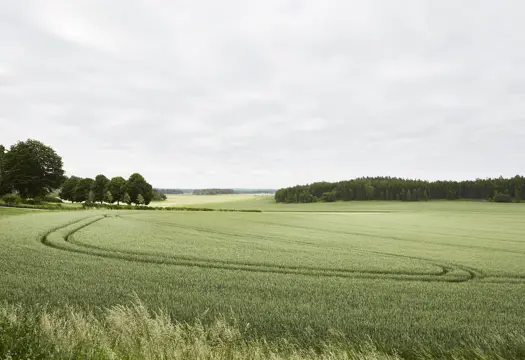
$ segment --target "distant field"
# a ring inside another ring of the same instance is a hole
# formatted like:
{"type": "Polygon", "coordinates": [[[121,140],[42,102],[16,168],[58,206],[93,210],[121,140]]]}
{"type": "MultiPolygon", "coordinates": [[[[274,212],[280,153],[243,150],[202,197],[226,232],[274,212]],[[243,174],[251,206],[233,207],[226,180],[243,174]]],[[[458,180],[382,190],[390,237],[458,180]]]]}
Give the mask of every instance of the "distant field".
{"type": "Polygon", "coordinates": [[[29,209],[11,208],[0,207],[0,218],[3,217],[17,215],[25,214],[36,210],[29,209]]]}
{"type": "Polygon", "coordinates": [[[259,195],[247,194],[203,195],[180,194],[182,195],[167,195],[167,201],[153,202],[149,206],[158,206],[162,207],[175,206],[204,206],[208,207],[209,204],[229,203],[233,203],[237,204],[239,201],[256,200],[262,198],[273,198],[273,195],[259,195]]]}
{"type": "MultiPolygon", "coordinates": [[[[468,345],[494,350],[493,341],[501,341],[503,350],[518,351],[518,344],[506,335],[525,333],[525,205],[443,201],[426,203],[370,202],[288,205],[274,203],[271,197],[211,196],[218,201],[207,205],[215,207],[260,208],[264,213],[113,211],[36,212],[14,216],[0,216],[0,299],[28,305],[47,303],[52,308],[60,308],[66,304],[89,310],[126,303],[134,293],[151,309],[166,308],[172,317],[187,322],[203,316],[204,323],[221,314],[233,314],[242,328],[249,324],[244,336],[272,339],[292,338],[308,345],[329,338],[335,329],[348,342],[372,341],[382,351],[408,353],[422,346],[434,355],[468,345]]],[[[174,197],[179,200],[208,197],[185,195],[174,197]]]]}

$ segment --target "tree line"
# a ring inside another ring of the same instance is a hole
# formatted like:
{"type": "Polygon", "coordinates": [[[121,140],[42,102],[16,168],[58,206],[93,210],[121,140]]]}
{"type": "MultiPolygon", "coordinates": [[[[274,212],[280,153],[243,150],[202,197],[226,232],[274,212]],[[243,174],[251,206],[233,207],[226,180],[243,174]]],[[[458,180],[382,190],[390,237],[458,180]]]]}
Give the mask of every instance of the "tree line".
{"type": "Polygon", "coordinates": [[[193,190],[193,195],[210,195],[229,194],[233,194],[235,193],[233,189],[197,189],[193,190]]]}
{"type": "Polygon", "coordinates": [[[277,190],[275,194],[275,201],[281,203],[308,203],[321,201],[325,202],[363,200],[428,201],[434,199],[444,199],[453,200],[458,199],[489,200],[499,202],[521,202],[521,195],[525,189],[525,178],[521,176],[516,176],[512,178],[496,178],[478,179],[471,181],[429,181],[397,178],[391,177],[366,177],[337,182],[316,182],[311,184],[294,186],[277,190]]]}
{"type": "Polygon", "coordinates": [[[0,195],[15,193],[23,199],[42,199],[54,191],[60,189],[59,195],[61,199],[75,202],[97,202],[118,203],[123,202],[128,204],[147,205],[153,200],[161,200],[166,198],[164,194],[154,189],[144,178],[140,173],[133,173],[127,180],[122,177],[116,177],[109,179],[103,175],[97,175],[95,179],[72,176],[67,178],[63,169],[62,158],[50,147],[37,140],[29,139],[25,141],[19,141],[8,150],[0,144],[0,195]]]}
{"type": "Polygon", "coordinates": [[[74,176],[67,179],[64,183],[59,194],[60,199],[74,202],[103,203],[115,203],[120,204],[120,202],[128,204],[147,205],[153,200],[162,200],[162,195],[157,191],[146,181],[142,175],[138,173],[133,173],[127,181],[122,177],[114,177],[110,179],[101,174],[96,176],[95,179],[89,178],[81,178],[74,176]]]}
{"type": "Polygon", "coordinates": [[[158,191],[164,194],[185,194],[186,192],[184,190],[180,189],[167,189],[159,188],[158,191]]]}

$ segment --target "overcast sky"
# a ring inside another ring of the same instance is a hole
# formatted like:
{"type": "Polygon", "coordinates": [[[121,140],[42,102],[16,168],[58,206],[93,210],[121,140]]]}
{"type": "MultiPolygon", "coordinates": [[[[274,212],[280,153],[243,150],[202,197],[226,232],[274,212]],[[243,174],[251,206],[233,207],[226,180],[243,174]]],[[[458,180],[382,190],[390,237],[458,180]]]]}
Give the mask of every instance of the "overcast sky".
{"type": "Polygon", "coordinates": [[[429,179],[464,179],[525,174],[525,2],[497,0],[446,1],[250,0],[209,0],[179,1],[169,0],[55,1],[0,0],[0,143],[8,146],[31,137],[50,145],[63,157],[67,174],[88,177],[103,173],[109,177],[140,172],[156,187],[279,187],[322,180],[340,180],[363,176],[385,175],[429,179]]]}

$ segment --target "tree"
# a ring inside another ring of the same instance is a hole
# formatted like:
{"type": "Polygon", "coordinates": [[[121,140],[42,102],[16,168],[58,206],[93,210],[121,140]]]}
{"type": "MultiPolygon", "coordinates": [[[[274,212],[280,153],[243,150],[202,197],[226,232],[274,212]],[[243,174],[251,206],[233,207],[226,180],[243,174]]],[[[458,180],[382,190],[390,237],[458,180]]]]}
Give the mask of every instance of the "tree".
{"type": "Polygon", "coordinates": [[[146,181],[142,175],[137,173],[133,173],[130,177],[127,182],[126,188],[126,192],[128,193],[130,197],[132,202],[137,204],[137,198],[139,194],[143,196],[145,204],[148,205],[151,201],[153,197],[153,187],[148,183],[146,181]]]}
{"type": "Polygon", "coordinates": [[[75,189],[81,179],[75,176],[72,176],[66,180],[62,186],[59,196],[61,199],[70,201],[74,202],[75,200],[75,189]]]}
{"type": "Polygon", "coordinates": [[[101,203],[104,201],[105,194],[108,188],[109,180],[106,176],[105,176],[101,174],[96,176],[95,181],[93,185],[94,199],[94,201],[97,201],[101,203]]]}
{"type": "Polygon", "coordinates": [[[425,201],[429,201],[429,198],[428,193],[425,189],[424,194],[424,199],[425,201]]]}
{"type": "Polygon", "coordinates": [[[123,202],[123,197],[126,191],[126,180],[122,177],[115,177],[110,180],[110,181],[108,185],[108,191],[110,191],[112,195],[114,201],[116,201],[118,205],[122,200],[123,202]]]}
{"type": "Polygon", "coordinates": [[[152,200],[155,201],[163,201],[167,199],[167,197],[164,193],[157,189],[153,189],[153,195],[152,200]]]}
{"type": "Polygon", "coordinates": [[[515,195],[515,199],[516,203],[521,203],[521,190],[518,188],[516,188],[515,195]]]}
{"type": "Polygon", "coordinates": [[[9,193],[11,190],[8,185],[4,178],[4,166],[6,153],[4,145],[0,145],[0,196],[9,193]]]}
{"type": "Polygon", "coordinates": [[[137,197],[137,200],[136,204],[139,205],[143,205],[145,201],[143,196],[140,193],[137,197]]]}
{"type": "Polygon", "coordinates": [[[375,189],[370,182],[369,182],[365,184],[364,187],[365,192],[368,199],[368,200],[372,200],[373,194],[374,196],[375,189]]]}
{"type": "Polygon", "coordinates": [[[94,203],[95,199],[95,194],[93,190],[90,190],[87,197],[87,202],[92,203],[94,203]]]}
{"type": "Polygon", "coordinates": [[[104,201],[107,203],[113,203],[114,201],[113,202],[113,197],[110,191],[106,191],[104,198],[104,201]]]}
{"type": "Polygon", "coordinates": [[[130,196],[127,192],[123,195],[122,200],[123,202],[129,205],[130,205],[132,201],[131,202],[131,198],[130,196]]]}
{"type": "Polygon", "coordinates": [[[406,193],[406,201],[412,201],[412,196],[411,191],[409,188],[406,193]]]}
{"type": "Polygon", "coordinates": [[[74,195],[74,201],[77,202],[83,202],[87,200],[89,200],[89,194],[92,188],[94,181],[93,179],[89,178],[85,178],[79,180],[76,187],[75,186],[74,195]]]}
{"type": "Polygon", "coordinates": [[[52,148],[36,140],[29,139],[24,142],[19,142],[12,146],[8,152],[3,157],[3,164],[4,168],[2,177],[2,181],[10,187],[18,191],[22,198],[30,198],[42,197],[53,191],[54,189],[58,189],[65,180],[62,159],[52,148]]]}

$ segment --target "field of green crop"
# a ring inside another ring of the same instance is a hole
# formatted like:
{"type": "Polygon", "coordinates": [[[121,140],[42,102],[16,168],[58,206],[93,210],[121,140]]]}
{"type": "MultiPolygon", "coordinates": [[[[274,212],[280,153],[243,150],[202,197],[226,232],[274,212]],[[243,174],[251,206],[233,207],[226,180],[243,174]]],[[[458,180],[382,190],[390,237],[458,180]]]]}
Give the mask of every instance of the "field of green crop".
{"type": "Polygon", "coordinates": [[[240,201],[255,200],[263,197],[266,199],[273,199],[273,195],[234,194],[204,195],[180,194],[168,194],[166,201],[155,201],[150,204],[150,206],[170,207],[173,206],[204,206],[208,207],[208,205],[212,204],[216,205],[224,203],[228,203],[228,206],[233,206],[240,201]]]}
{"type": "Polygon", "coordinates": [[[234,317],[243,328],[243,336],[270,339],[295,339],[300,343],[312,345],[337,334],[350,342],[372,342],[379,349],[408,356],[422,347],[436,356],[466,346],[491,347],[495,338],[516,355],[525,347],[505,338],[525,334],[525,205],[464,202],[430,202],[426,203],[366,202],[285,205],[273,203],[268,196],[229,203],[209,204],[218,208],[262,209],[263,213],[130,211],[21,212],[11,209],[0,210],[0,300],[27,305],[46,304],[52,309],[68,305],[87,311],[127,303],[133,294],[151,309],[166,309],[174,319],[191,322],[198,318],[211,322],[221,314],[234,317]]]}

